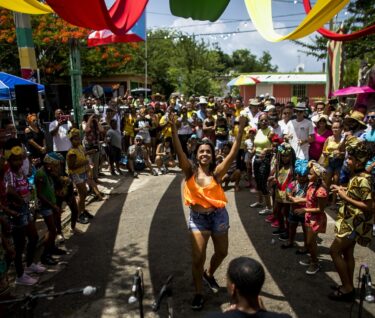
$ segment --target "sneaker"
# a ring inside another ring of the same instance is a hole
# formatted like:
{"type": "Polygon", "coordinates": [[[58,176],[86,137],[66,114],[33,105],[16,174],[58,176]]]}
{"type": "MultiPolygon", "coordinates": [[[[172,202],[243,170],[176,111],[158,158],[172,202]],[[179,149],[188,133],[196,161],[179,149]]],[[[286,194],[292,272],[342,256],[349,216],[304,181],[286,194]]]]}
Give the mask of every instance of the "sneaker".
{"type": "Polygon", "coordinates": [[[65,242],[65,236],[64,238],[63,234],[59,234],[57,235],[55,240],[56,244],[61,244],[65,242]]]}
{"type": "Polygon", "coordinates": [[[168,168],[166,167],[164,171],[165,174],[168,174],[170,172],[168,168]]]}
{"type": "Polygon", "coordinates": [[[26,274],[37,273],[42,273],[46,271],[46,268],[40,264],[32,263],[30,266],[26,267],[25,267],[24,271],[26,274]]]}
{"type": "Polygon", "coordinates": [[[85,213],[81,213],[77,219],[77,223],[83,224],[87,224],[89,223],[89,219],[83,214],[85,213]]]}
{"type": "Polygon", "coordinates": [[[276,219],[274,215],[272,215],[274,214],[270,215],[265,218],[265,222],[269,223],[273,223],[276,219]]]}
{"type": "Polygon", "coordinates": [[[164,174],[163,169],[159,169],[158,171],[158,175],[163,175],[164,174]]]}
{"type": "Polygon", "coordinates": [[[257,202],[250,204],[251,209],[252,208],[263,207],[263,205],[261,203],[257,202]]]}
{"type": "Polygon", "coordinates": [[[203,275],[203,279],[212,291],[214,293],[218,293],[220,288],[220,287],[217,283],[214,277],[213,276],[209,277],[206,271],[205,271],[203,275]]]}
{"type": "Polygon", "coordinates": [[[83,214],[85,214],[83,215],[89,219],[93,219],[94,217],[95,216],[88,211],[89,210],[84,210],[83,214]]]}
{"type": "Polygon", "coordinates": [[[280,225],[278,220],[277,219],[271,223],[271,227],[275,228],[279,228],[280,225]]]}
{"type": "Polygon", "coordinates": [[[300,260],[299,263],[300,265],[305,266],[311,266],[309,265],[313,263],[312,262],[311,259],[307,259],[303,260],[300,260]]]}
{"type": "Polygon", "coordinates": [[[191,307],[193,310],[198,311],[202,309],[203,308],[204,300],[202,295],[200,294],[195,294],[195,295],[192,302],[191,307]]]}
{"type": "Polygon", "coordinates": [[[257,213],[260,215],[264,215],[272,213],[272,210],[267,208],[261,210],[257,213]]]}
{"type": "Polygon", "coordinates": [[[287,232],[283,232],[285,233],[280,234],[278,239],[281,241],[285,241],[284,242],[289,240],[289,236],[287,232]]]}
{"type": "Polygon", "coordinates": [[[310,263],[310,264],[307,270],[306,269],[306,274],[311,275],[315,275],[320,269],[320,265],[317,263],[310,263]]]}
{"type": "Polygon", "coordinates": [[[57,262],[51,255],[42,255],[41,259],[41,263],[44,265],[52,265],[50,266],[56,265],[58,264],[58,260],[57,262]]]}
{"type": "Polygon", "coordinates": [[[64,250],[56,247],[54,247],[51,252],[52,255],[66,255],[67,253],[68,252],[64,250]]]}
{"type": "Polygon", "coordinates": [[[152,171],[152,175],[154,176],[158,176],[158,172],[154,169],[152,171]]]}
{"type": "Polygon", "coordinates": [[[32,277],[25,273],[22,273],[24,274],[20,277],[17,277],[15,281],[15,284],[20,285],[25,285],[30,286],[36,284],[38,280],[32,277]]]}
{"type": "Polygon", "coordinates": [[[272,235],[280,235],[286,233],[286,230],[284,229],[276,229],[278,230],[274,230],[272,233],[272,235]]]}

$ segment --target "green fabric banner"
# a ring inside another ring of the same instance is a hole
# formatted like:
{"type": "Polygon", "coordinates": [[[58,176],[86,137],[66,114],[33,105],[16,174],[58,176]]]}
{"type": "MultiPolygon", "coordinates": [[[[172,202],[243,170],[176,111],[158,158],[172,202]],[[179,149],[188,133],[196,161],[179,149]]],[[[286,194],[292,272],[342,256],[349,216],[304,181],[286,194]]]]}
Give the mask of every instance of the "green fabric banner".
{"type": "Polygon", "coordinates": [[[222,14],[229,3],[230,0],[170,0],[170,8],[173,15],[185,18],[191,18],[194,20],[208,20],[212,22],[217,20],[222,14]]]}

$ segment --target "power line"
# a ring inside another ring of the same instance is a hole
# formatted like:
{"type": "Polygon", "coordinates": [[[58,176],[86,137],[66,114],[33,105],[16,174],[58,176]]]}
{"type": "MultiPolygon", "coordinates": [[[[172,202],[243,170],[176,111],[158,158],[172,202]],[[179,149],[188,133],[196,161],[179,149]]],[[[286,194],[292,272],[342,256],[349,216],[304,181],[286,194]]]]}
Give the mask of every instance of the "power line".
{"type": "MultiPolygon", "coordinates": [[[[253,30],[238,31],[226,32],[205,33],[194,33],[190,35],[182,35],[183,36],[191,37],[200,36],[208,36],[227,35],[231,35],[244,33],[248,33],[259,32],[255,29],[251,29],[253,30]]],[[[173,36],[157,37],[151,37],[147,40],[162,39],[172,39],[181,38],[181,35],[179,36],[175,36],[171,35],[173,36]]],[[[292,26],[280,27],[274,28],[274,30],[278,30],[295,28],[299,26],[298,25],[294,25],[292,26]]]]}

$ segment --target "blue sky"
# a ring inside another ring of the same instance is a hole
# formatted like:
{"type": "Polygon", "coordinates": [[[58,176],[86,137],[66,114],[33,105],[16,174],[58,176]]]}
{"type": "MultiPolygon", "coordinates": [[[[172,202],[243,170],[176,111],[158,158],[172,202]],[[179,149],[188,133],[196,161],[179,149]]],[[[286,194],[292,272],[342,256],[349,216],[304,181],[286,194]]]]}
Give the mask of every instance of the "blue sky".
{"type": "MultiPolygon", "coordinates": [[[[243,0],[231,0],[223,15],[215,22],[211,23],[208,21],[196,21],[189,19],[180,18],[172,15],[169,6],[169,0],[149,0],[147,7],[147,29],[158,28],[174,29],[189,34],[230,32],[254,30],[248,14],[243,0]]],[[[316,59],[298,51],[301,47],[296,45],[290,41],[284,41],[277,43],[272,43],[265,40],[256,32],[243,33],[232,35],[228,37],[216,36],[203,36],[204,39],[211,42],[218,42],[222,50],[227,53],[230,53],[237,49],[249,49],[254,55],[261,56],[263,51],[269,51],[272,57],[273,64],[278,66],[280,72],[285,72],[294,71],[299,62],[305,65],[305,71],[318,72],[322,70],[322,65],[323,61],[316,61],[316,59]]],[[[296,26],[304,17],[304,12],[302,0],[272,0],[273,7],[274,27],[279,27],[296,26]]],[[[337,18],[339,22],[346,17],[344,9],[337,18]]],[[[284,34],[291,32],[292,29],[277,30],[277,32],[284,34]]],[[[311,36],[301,39],[305,42],[311,42],[311,36]]],[[[311,0],[312,5],[316,0],[311,0]]]]}

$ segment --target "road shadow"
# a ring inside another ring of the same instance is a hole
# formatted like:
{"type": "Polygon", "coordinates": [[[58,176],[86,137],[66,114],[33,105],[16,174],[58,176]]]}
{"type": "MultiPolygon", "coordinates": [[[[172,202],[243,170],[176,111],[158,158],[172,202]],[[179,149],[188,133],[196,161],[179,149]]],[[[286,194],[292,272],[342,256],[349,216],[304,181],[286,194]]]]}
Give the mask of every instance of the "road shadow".
{"type": "MultiPolygon", "coordinates": [[[[264,221],[264,216],[258,215],[259,209],[255,209],[249,208],[249,203],[255,202],[255,195],[244,192],[235,193],[237,209],[240,219],[247,234],[251,242],[264,265],[270,274],[272,279],[284,296],[274,295],[266,281],[267,288],[262,293],[264,297],[275,300],[288,302],[291,308],[296,314],[297,317],[311,318],[324,317],[348,317],[352,304],[335,302],[328,299],[327,295],[331,292],[330,285],[334,285],[335,281],[330,277],[329,273],[335,272],[333,263],[327,259],[322,261],[322,270],[314,276],[310,276],[305,273],[306,267],[302,266],[298,263],[304,256],[295,255],[295,249],[290,249],[284,250],[280,248],[282,242],[279,241],[277,236],[272,235],[273,228],[264,221]]],[[[321,255],[326,254],[330,254],[328,248],[319,244],[318,250],[321,255]]],[[[362,317],[373,317],[372,314],[364,309],[362,317]]],[[[281,310],[276,303],[269,310],[277,311],[281,310]]],[[[296,238],[302,246],[303,238],[300,233],[296,238]]],[[[357,313],[358,309],[356,304],[353,309],[353,314],[357,313]]]]}
{"type": "Polygon", "coordinates": [[[84,311],[91,306],[95,306],[95,311],[90,313],[89,317],[101,317],[104,304],[104,299],[109,297],[105,294],[108,281],[112,284],[111,288],[115,296],[112,295],[110,301],[119,307],[123,307],[127,300],[131,283],[124,273],[124,267],[135,267],[142,266],[148,256],[142,254],[136,244],[127,245],[119,249],[114,250],[121,214],[127,197],[126,193],[121,195],[113,195],[110,201],[105,201],[96,214],[85,233],[73,236],[65,244],[67,249],[79,249],[69,261],[66,268],[45,284],[42,288],[52,288],[55,292],[73,288],[84,287],[88,285],[100,287],[95,295],[88,297],[80,295],[70,295],[48,301],[41,300],[35,311],[35,317],[77,317],[78,313],[84,311]]]}

